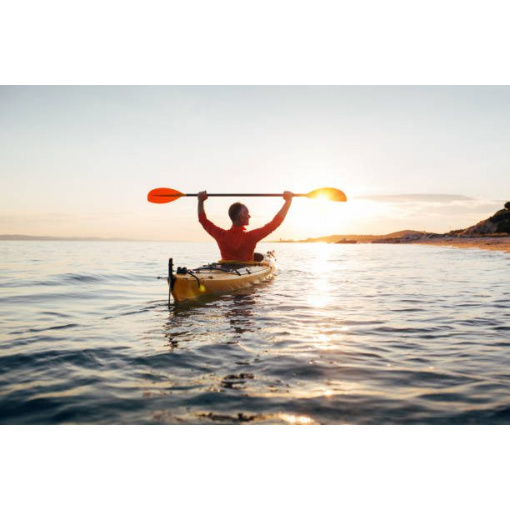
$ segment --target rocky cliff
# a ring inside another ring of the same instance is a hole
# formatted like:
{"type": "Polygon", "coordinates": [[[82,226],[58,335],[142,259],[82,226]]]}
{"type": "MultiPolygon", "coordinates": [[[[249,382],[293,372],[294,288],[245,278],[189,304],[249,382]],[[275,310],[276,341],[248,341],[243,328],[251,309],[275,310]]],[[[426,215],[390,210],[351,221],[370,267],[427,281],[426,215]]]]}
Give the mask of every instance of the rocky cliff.
{"type": "Polygon", "coordinates": [[[487,219],[482,221],[477,224],[466,229],[461,232],[462,235],[476,235],[499,234],[510,234],[510,202],[507,202],[504,208],[495,213],[494,215],[487,219]]]}

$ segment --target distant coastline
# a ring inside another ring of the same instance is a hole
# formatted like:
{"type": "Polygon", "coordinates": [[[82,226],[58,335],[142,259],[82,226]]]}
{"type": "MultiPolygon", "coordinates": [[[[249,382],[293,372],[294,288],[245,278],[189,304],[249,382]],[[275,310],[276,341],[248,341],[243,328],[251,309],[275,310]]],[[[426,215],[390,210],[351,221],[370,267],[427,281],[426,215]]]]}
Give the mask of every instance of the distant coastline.
{"type": "Polygon", "coordinates": [[[281,243],[301,242],[306,243],[323,242],[339,244],[375,243],[395,244],[408,243],[430,244],[460,247],[472,247],[510,251],[510,201],[505,203],[503,208],[488,218],[470,227],[441,234],[412,230],[405,230],[383,235],[333,235],[297,241],[279,239],[281,243]]]}
{"type": "Polygon", "coordinates": [[[152,240],[140,240],[128,238],[113,238],[91,237],[76,237],[54,236],[41,236],[19,235],[0,235],[0,241],[115,241],[113,242],[121,241],[125,242],[126,241],[134,242],[138,241],[145,242],[149,242],[152,240]]]}
{"type": "MultiPolygon", "coordinates": [[[[473,236],[467,235],[435,234],[416,235],[408,234],[397,238],[394,233],[385,236],[369,235],[337,235],[301,240],[270,240],[266,242],[285,243],[323,243],[348,245],[365,244],[423,244],[435,246],[442,246],[460,248],[475,248],[510,252],[510,235],[498,234],[473,236]]],[[[17,235],[0,235],[0,241],[59,241],[70,242],[74,241],[91,242],[166,242],[168,241],[141,240],[124,238],[77,237],[38,236],[17,235]]]]}
{"type": "Polygon", "coordinates": [[[479,235],[470,234],[454,234],[450,233],[442,234],[437,234],[414,231],[402,231],[384,235],[334,235],[308,239],[299,241],[287,240],[281,240],[276,242],[285,243],[309,243],[348,244],[416,244],[460,248],[474,248],[490,250],[504,251],[510,253],[510,234],[503,233],[479,235]]]}
{"type": "Polygon", "coordinates": [[[425,235],[432,236],[440,236],[440,234],[435,234],[412,230],[404,230],[398,232],[382,235],[340,235],[340,234],[325,236],[314,238],[309,238],[302,240],[286,240],[282,239],[274,242],[287,243],[313,243],[320,242],[344,244],[388,242],[388,243],[399,242],[416,239],[425,235]]]}

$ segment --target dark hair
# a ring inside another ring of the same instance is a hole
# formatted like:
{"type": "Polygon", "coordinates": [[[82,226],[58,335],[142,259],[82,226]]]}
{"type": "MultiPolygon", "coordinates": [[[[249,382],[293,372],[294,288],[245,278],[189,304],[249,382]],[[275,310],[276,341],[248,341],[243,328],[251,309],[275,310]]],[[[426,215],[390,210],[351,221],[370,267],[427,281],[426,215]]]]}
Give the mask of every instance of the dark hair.
{"type": "Polygon", "coordinates": [[[236,221],[241,211],[242,207],[245,205],[239,202],[235,202],[237,203],[232,204],[229,209],[228,212],[230,219],[234,222],[236,221]]]}

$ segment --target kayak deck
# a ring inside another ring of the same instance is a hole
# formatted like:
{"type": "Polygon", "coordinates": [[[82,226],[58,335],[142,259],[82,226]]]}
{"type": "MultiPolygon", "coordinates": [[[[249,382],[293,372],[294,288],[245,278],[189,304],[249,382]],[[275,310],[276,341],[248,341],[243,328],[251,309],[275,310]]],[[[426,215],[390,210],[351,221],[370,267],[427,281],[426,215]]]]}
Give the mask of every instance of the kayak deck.
{"type": "Polygon", "coordinates": [[[170,259],[168,280],[170,285],[169,301],[171,294],[176,302],[196,299],[205,296],[231,292],[257,284],[272,277],[276,274],[276,265],[274,255],[271,251],[262,262],[221,262],[209,264],[190,270],[186,268],[178,268],[174,274],[173,270],[172,259],[170,259]]]}

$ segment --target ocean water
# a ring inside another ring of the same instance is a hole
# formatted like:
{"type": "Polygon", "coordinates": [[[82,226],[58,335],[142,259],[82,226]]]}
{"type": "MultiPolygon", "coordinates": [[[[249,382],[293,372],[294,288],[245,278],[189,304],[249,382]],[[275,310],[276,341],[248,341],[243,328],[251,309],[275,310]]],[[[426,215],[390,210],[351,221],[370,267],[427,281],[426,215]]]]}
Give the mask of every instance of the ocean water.
{"type": "Polygon", "coordinates": [[[165,279],[169,255],[177,264],[192,267],[218,259],[215,243],[69,242],[0,242],[0,424],[510,424],[510,255],[502,252],[408,245],[260,244],[258,250],[276,249],[280,274],[275,279],[245,290],[192,304],[168,304],[168,288],[165,279]]]}

